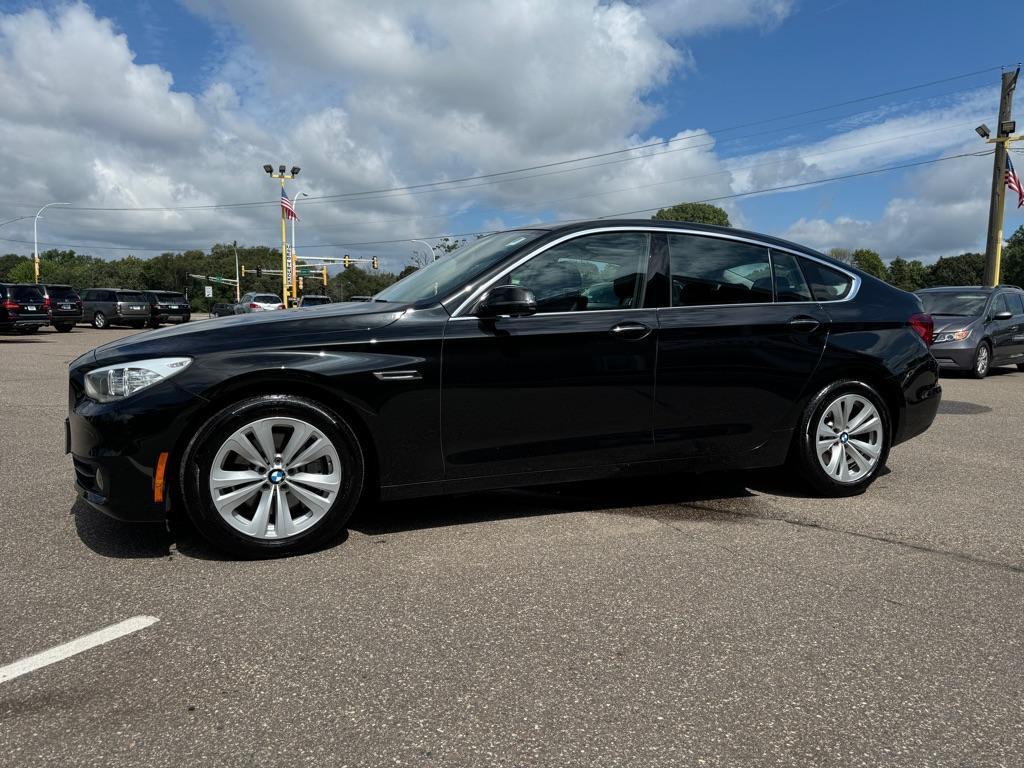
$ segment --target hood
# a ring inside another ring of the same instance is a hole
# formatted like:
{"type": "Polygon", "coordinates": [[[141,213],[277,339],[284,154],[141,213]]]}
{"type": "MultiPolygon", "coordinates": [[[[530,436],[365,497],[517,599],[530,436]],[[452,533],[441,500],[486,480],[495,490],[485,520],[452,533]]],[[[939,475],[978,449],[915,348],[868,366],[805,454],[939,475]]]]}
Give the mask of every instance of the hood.
{"type": "Polygon", "coordinates": [[[266,348],[270,346],[303,346],[326,339],[345,338],[386,326],[396,321],[408,309],[407,305],[375,302],[347,302],[297,309],[266,311],[190,322],[137,334],[103,345],[95,350],[96,360],[115,362],[121,359],[139,359],[144,357],[193,356],[209,352],[266,348]]]}
{"type": "Polygon", "coordinates": [[[936,335],[943,332],[959,330],[969,328],[980,319],[980,317],[932,315],[934,326],[934,332],[936,335]]]}

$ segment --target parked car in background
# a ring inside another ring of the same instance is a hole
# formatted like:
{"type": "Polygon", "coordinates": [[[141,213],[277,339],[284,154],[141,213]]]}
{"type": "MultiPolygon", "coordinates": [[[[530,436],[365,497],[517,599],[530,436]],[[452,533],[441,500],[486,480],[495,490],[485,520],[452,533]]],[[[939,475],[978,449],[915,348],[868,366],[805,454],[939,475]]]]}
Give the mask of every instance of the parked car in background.
{"type": "Polygon", "coordinates": [[[885,466],[890,448],[929,429],[939,406],[938,364],[929,352],[932,324],[916,297],[800,245],[742,230],[651,220],[603,220],[488,235],[411,274],[364,303],[344,302],[307,312],[267,312],[120,340],[77,358],[69,367],[69,446],[79,492],[85,501],[121,520],[164,521],[171,510],[188,514],[203,535],[223,549],[247,556],[276,556],[319,547],[338,535],[362,497],[392,499],[617,476],[639,472],[775,467],[790,462],[819,495],[844,496],[862,492],[885,466]]]}
{"type": "Polygon", "coordinates": [[[46,326],[49,321],[45,306],[45,298],[38,285],[0,283],[0,331],[8,331],[12,330],[23,333],[33,333],[46,326]]]}
{"type": "Polygon", "coordinates": [[[75,289],[68,285],[46,284],[37,286],[43,294],[50,324],[59,332],[70,332],[83,318],[83,307],[81,298],[75,289]]]}
{"type": "Polygon", "coordinates": [[[215,303],[210,311],[210,315],[217,317],[230,316],[236,314],[234,303],[215,303]]]}
{"type": "Polygon", "coordinates": [[[278,295],[266,293],[256,293],[254,292],[243,295],[239,303],[235,305],[235,310],[236,314],[247,314],[247,313],[285,309],[285,306],[278,295]]]}
{"type": "Polygon", "coordinates": [[[96,328],[100,329],[115,325],[124,325],[140,329],[151,322],[152,313],[149,300],[142,291],[114,288],[92,288],[82,290],[83,320],[92,324],[96,328]]]}
{"type": "Polygon", "coordinates": [[[332,299],[328,296],[318,295],[303,295],[300,299],[297,305],[299,307],[307,307],[328,304],[332,303],[332,299]]]}
{"type": "Polygon", "coordinates": [[[959,287],[936,287],[917,291],[926,312],[934,317],[935,327],[931,352],[943,369],[967,371],[975,378],[981,379],[987,376],[992,366],[1015,365],[1024,371],[1024,290],[1016,286],[1001,285],[994,287],[963,286],[959,287]]]}
{"type": "Polygon", "coordinates": [[[181,292],[152,290],[143,292],[150,304],[151,313],[149,327],[156,328],[165,323],[187,323],[191,318],[191,310],[189,299],[181,292]]]}

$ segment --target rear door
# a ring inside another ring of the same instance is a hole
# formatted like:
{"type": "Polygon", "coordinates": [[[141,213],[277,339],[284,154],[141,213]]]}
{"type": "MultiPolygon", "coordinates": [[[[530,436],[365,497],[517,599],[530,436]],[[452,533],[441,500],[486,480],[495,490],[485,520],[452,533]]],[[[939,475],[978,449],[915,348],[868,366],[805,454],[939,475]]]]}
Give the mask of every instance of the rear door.
{"type": "Polygon", "coordinates": [[[655,439],[657,455],[663,459],[735,455],[755,450],[774,436],[783,439],[792,425],[792,412],[823,353],[827,335],[828,317],[814,299],[794,255],[751,242],[697,233],[669,235],[670,306],[658,310],[659,342],[655,410],[655,439]]]}

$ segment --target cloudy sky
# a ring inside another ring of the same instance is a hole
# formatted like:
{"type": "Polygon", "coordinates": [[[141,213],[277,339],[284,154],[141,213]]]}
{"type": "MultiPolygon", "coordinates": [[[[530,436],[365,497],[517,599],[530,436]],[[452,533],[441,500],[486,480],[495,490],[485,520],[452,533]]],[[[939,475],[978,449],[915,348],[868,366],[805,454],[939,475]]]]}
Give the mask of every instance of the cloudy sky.
{"type": "MultiPolygon", "coordinates": [[[[229,242],[274,244],[279,238],[278,190],[262,170],[263,163],[303,167],[289,194],[308,193],[299,203],[299,253],[382,257],[385,267],[399,269],[420,246],[408,240],[623,213],[647,218],[658,207],[688,200],[717,200],[737,225],[794,239],[814,247],[869,247],[891,257],[923,258],[983,249],[992,161],[972,127],[996,121],[1000,67],[1022,58],[1012,35],[996,50],[989,44],[988,21],[967,3],[938,0],[452,0],[433,2],[317,0],[166,0],[78,3],[0,2],[0,156],[8,182],[0,196],[0,222],[32,215],[44,202],[69,202],[72,206],[48,210],[39,223],[41,248],[63,245],[100,256],[146,255],[229,242]]],[[[32,218],[0,225],[0,252],[31,252],[32,218]]],[[[1003,10],[1002,28],[1021,29],[1024,9],[1003,10]]],[[[1007,232],[1024,222],[1012,202],[1007,206],[1007,232]]]]}

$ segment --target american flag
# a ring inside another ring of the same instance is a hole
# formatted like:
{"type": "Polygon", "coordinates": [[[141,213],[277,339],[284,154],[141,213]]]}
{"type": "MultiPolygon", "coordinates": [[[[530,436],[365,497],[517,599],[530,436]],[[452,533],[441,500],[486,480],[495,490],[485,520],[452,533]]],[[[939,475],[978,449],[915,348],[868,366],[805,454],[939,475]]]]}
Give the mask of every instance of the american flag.
{"type": "Polygon", "coordinates": [[[1017,193],[1018,197],[1018,208],[1024,206],[1024,190],[1018,177],[1014,170],[1012,162],[1008,155],[1006,161],[1005,183],[1009,188],[1017,193]]]}
{"type": "Polygon", "coordinates": [[[287,219],[292,219],[299,220],[291,200],[287,196],[283,189],[281,195],[281,207],[287,219]]]}

